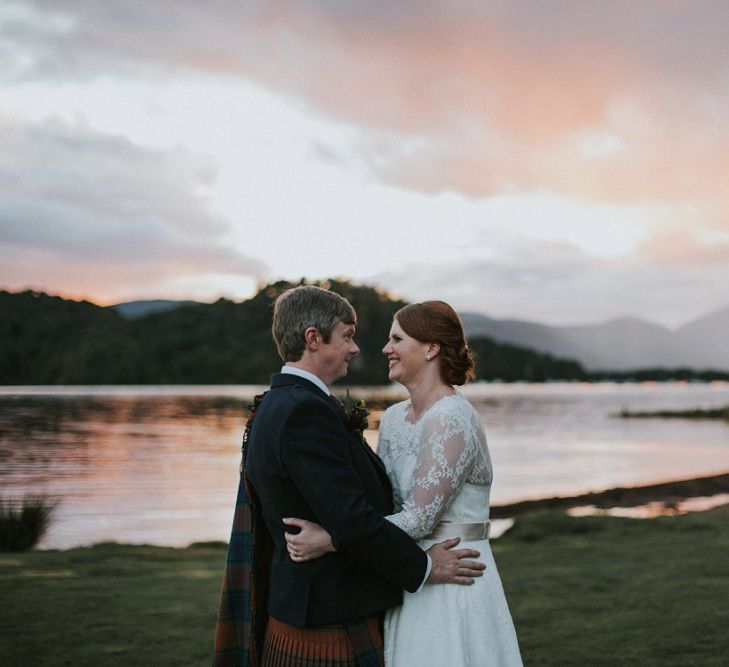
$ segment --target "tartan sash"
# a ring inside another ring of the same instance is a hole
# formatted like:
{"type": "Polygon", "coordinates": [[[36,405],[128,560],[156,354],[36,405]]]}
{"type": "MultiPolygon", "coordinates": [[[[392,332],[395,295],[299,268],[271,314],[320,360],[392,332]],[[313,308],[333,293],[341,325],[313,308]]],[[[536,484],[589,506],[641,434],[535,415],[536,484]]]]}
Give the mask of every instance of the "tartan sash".
{"type": "Polygon", "coordinates": [[[215,633],[213,667],[259,667],[268,619],[267,603],[273,542],[262,518],[258,499],[245,474],[246,445],[257,407],[265,394],[256,396],[249,408],[249,414],[243,437],[241,471],[230,541],[228,548],[215,633]]]}

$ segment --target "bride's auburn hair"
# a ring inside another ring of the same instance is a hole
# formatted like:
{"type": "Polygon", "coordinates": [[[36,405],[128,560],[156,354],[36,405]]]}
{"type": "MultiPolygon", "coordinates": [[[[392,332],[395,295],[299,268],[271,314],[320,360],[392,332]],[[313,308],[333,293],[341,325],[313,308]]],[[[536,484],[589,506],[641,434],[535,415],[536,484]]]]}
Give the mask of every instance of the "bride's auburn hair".
{"type": "Polygon", "coordinates": [[[473,356],[466,341],[461,320],[452,307],[443,301],[426,301],[407,305],[396,312],[394,317],[405,332],[410,336],[423,343],[436,343],[440,345],[440,352],[436,358],[439,362],[441,377],[446,384],[460,386],[471,380],[475,380],[474,363],[473,356]]]}

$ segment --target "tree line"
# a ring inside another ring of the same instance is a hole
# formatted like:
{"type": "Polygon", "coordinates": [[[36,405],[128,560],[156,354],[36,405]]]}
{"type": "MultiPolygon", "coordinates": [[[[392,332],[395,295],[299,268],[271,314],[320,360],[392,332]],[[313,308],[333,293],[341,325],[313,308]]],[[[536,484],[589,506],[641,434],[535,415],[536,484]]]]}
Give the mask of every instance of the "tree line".
{"type": "MultiPolygon", "coordinates": [[[[278,295],[295,284],[280,281],[262,287],[251,299],[238,303],[223,298],[211,304],[196,304],[126,320],[112,307],[104,307],[32,291],[18,293],[0,292],[0,384],[267,384],[271,373],[281,366],[270,332],[273,304],[278,295]]],[[[352,361],[347,379],[348,384],[387,384],[387,365],[381,352],[395,311],[406,303],[368,286],[354,285],[342,279],[317,282],[351,301],[358,314],[357,342],[362,352],[352,361]]],[[[468,341],[475,352],[477,379],[510,381],[595,380],[597,375],[588,373],[577,361],[557,358],[528,349],[480,337],[468,341]]]]}

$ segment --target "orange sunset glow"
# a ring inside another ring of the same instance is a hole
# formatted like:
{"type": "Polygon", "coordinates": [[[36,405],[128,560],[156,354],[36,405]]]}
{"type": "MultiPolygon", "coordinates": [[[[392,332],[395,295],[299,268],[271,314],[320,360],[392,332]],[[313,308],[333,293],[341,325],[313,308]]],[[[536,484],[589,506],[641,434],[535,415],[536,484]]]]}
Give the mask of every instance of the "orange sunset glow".
{"type": "Polygon", "coordinates": [[[729,7],[726,3],[641,0],[632,3],[538,2],[265,3],[125,2],[10,0],[0,8],[0,188],[0,287],[14,291],[30,288],[106,304],[138,298],[245,299],[268,280],[346,276],[408,299],[441,298],[464,310],[555,324],[598,322],[626,315],[673,327],[729,306],[729,111],[729,7]]]}

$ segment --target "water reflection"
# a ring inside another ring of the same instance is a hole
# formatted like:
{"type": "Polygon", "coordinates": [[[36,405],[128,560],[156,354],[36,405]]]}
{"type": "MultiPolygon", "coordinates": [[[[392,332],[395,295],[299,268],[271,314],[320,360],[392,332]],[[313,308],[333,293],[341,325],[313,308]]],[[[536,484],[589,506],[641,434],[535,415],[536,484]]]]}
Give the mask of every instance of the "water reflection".
{"type": "MultiPolygon", "coordinates": [[[[84,388],[16,391],[0,388],[0,482],[4,496],[44,493],[61,499],[56,523],[43,546],[62,547],[105,540],[181,545],[197,540],[227,539],[238,480],[239,448],[247,404],[260,387],[84,388]]],[[[492,498],[496,503],[710,474],[729,469],[729,426],[722,422],[684,422],[673,420],[620,420],[610,416],[624,407],[634,409],[712,407],[729,404],[728,386],[474,385],[464,390],[484,418],[496,472],[492,498]]],[[[404,396],[400,388],[375,389],[374,396],[397,400],[404,396]]],[[[380,410],[373,410],[368,442],[375,445],[380,410]]],[[[368,396],[365,389],[352,389],[352,396],[368,396]]]]}
{"type": "Polygon", "coordinates": [[[0,398],[0,479],[4,495],[18,497],[29,492],[43,492],[60,500],[55,524],[43,545],[61,547],[101,540],[114,540],[183,545],[206,535],[207,525],[216,525],[215,538],[225,537],[228,511],[237,482],[240,431],[248,400],[226,396],[5,396],[0,398]]]}
{"type": "Polygon", "coordinates": [[[729,505],[729,494],[719,494],[712,496],[707,496],[683,499],[674,501],[656,501],[633,507],[599,508],[593,505],[571,508],[567,510],[567,514],[574,516],[583,516],[600,515],[644,519],[655,518],[661,516],[671,516],[704,511],[727,505],[729,505]]]}
{"type": "Polygon", "coordinates": [[[98,473],[122,461],[141,457],[149,459],[151,455],[174,447],[175,442],[182,447],[188,442],[188,433],[202,431],[207,441],[210,433],[228,433],[239,425],[248,401],[233,397],[146,396],[142,397],[118,396],[95,397],[83,396],[11,396],[0,398],[0,459],[3,463],[0,479],[6,478],[8,484],[43,484],[51,478],[98,473]]]}

